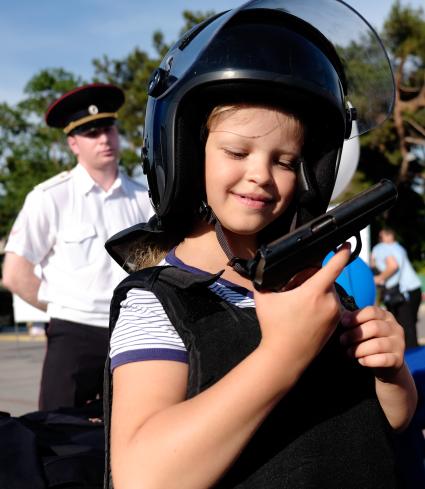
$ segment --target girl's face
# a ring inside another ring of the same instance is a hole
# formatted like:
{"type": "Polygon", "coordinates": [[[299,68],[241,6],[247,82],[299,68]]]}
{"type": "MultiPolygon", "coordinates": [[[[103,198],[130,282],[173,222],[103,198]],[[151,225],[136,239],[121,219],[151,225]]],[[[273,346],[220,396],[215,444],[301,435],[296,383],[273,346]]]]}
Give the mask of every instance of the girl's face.
{"type": "Polygon", "coordinates": [[[205,172],[207,200],[224,228],[239,235],[255,235],[283,213],[290,203],[296,187],[296,171],[297,161],[300,157],[303,140],[303,131],[301,122],[281,111],[269,108],[247,106],[223,111],[212,119],[205,150],[205,172]]]}

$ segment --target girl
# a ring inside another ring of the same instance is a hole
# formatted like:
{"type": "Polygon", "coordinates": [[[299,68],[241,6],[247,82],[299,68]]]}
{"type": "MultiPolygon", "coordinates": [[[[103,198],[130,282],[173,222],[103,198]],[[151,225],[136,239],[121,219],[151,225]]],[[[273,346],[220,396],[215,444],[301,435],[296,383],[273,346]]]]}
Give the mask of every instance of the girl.
{"type": "Polygon", "coordinates": [[[130,247],[141,271],[135,272],[116,289],[111,309],[111,367],[113,374],[111,433],[112,476],[115,489],[144,488],[397,488],[396,466],[392,450],[392,434],[408,425],[416,405],[415,387],[403,360],[404,343],[402,330],[390,313],[375,307],[356,310],[343,291],[335,291],[334,282],[351,255],[347,244],[320,270],[307,270],[297,276],[279,293],[258,293],[243,273],[243,261],[252,257],[259,245],[326,210],[335,180],[338,158],[344,137],[348,137],[355,112],[346,105],[348,87],[339,54],[312,22],[318,11],[331,20],[340,7],[351,22],[365,23],[358,15],[338,1],[323,0],[307,15],[309,3],[260,0],[217,16],[194,28],[170,51],[150,82],[145,131],[144,163],[157,218],[113,238],[107,245],[112,255],[131,264],[130,247]]]}

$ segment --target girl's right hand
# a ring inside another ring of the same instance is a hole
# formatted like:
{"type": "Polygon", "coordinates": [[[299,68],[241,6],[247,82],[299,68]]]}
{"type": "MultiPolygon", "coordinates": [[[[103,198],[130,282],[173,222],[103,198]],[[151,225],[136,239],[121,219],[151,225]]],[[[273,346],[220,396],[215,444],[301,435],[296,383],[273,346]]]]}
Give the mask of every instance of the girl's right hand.
{"type": "Polygon", "coordinates": [[[283,363],[287,365],[288,355],[298,366],[300,374],[317,355],[326,343],[334,331],[341,316],[341,305],[334,287],[334,282],[348,262],[350,257],[350,243],[345,243],[326,265],[295,288],[278,293],[270,292],[254,292],[257,313],[262,333],[262,339],[259,347],[267,349],[270,355],[275,355],[277,359],[281,358],[283,363]]]}

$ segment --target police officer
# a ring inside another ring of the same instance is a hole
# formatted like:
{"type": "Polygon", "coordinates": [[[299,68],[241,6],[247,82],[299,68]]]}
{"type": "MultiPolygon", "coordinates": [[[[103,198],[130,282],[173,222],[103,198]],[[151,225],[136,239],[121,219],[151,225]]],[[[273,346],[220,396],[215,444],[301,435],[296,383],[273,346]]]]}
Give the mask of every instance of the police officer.
{"type": "Polygon", "coordinates": [[[63,129],[69,146],[77,160],[77,165],[70,171],[63,172],[36,186],[27,196],[24,204],[14,224],[7,243],[3,275],[3,282],[10,290],[32,305],[47,312],[51,319],[47,331],[47,351],[43,367],[40,397],[40,410],[50,410],[62,407],[78,407],[102,395],[102,374],[108,346],[108,328],[109,304],[114,287],[124,278],[125,272],[113,262],[104,249],[104,242],[117,231],[149,218],[152,211],[145,186],[132,180],[119,169],[119,137],[116,125],[117,112],[124,102],[124,92],[116,86],[96,83],[79,87],[65,94],[48,108],[45,119],[48,126],[63,129]],[[39,275],[34,272],[36,266],[42,271],[39,275]]]}

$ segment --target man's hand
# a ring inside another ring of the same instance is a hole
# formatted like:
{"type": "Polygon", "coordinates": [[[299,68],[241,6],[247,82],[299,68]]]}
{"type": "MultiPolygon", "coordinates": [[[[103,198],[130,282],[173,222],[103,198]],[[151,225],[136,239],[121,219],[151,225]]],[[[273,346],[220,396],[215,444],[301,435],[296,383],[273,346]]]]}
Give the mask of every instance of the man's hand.
{"type": "Polygon", "coordinates": [[[34,272],[35,265],[23,257],[11,252],[7,252],[4,259],[2,278],[3,285],[12,292],[31,305],[43,311],[46,311],[47,307],[46,303],[40,302],[38,299],[38,292],[41,282],[34,272]]]}

